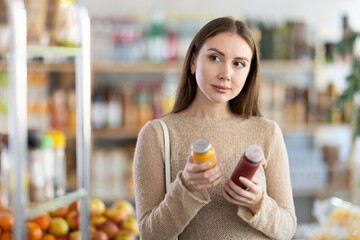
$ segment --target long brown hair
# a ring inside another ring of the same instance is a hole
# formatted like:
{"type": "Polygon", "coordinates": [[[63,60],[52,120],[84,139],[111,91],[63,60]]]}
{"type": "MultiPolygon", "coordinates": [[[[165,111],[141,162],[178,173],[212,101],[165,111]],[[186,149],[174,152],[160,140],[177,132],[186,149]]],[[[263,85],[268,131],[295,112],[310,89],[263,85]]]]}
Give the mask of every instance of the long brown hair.
{"type": "Polygon", "coordinates": [[[227,32],[235,33],[242,37],[249,45],[253,53],[249,73],[242,90],[236,97],[230,100],[230,108],[233,113],[240,115],[245,118],[248,118],[252,116],[261,116],[261,113],[258,100],[259,94],[259,67],[259,55],[257,47],[249,28],[242,22],[229,17],[222,17],[213,20],[206,24],[196,35],[189,46],[185,59],[180,77],[174,106],[172,112],[176,113],[188,108],[195,98],[197,89],[197,84],[194,75],[191,74],[191,60],[196,57],[204,43],[208,39],[215,36],[220,33],[227,32]]]}

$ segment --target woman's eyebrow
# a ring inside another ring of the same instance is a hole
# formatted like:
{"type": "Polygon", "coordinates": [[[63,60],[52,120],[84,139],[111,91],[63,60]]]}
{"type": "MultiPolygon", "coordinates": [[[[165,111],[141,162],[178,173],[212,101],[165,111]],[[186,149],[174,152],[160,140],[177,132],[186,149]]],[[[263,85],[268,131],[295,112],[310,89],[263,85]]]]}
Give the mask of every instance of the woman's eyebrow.
{"type": "MultiPolygon", "coordinates": [[[[214,51],[221,55],[221,56],[225,56],[225,54],[219,50],[215,48],[210,48],[206,50],[209,51],[214,51]]],[[[233,59],[238,59],[248,61],[249,62],[248,58],[244,57],[236,57],[233,59]]]]}

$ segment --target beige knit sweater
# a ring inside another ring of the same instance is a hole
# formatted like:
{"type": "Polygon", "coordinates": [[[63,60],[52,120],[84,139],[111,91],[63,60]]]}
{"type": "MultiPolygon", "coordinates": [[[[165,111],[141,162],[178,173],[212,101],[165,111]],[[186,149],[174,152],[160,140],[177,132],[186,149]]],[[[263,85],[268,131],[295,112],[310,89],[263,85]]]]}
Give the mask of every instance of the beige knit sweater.
{"type": "Polygon", "coordinates": [[[169,192],[165,194],[164,146],[163,129],[157,120],[149,121],[142,129],[139,134],[135,151],[133,172],[134,176],[136,209],[142,240],[168,240],[175,239],[178,235],[180,240],[213,240],[290,239],[296,230],[296,219],[290,180],[287,154],[281,130],[275,122],[259,117],[244,119],[237,117],[226,119],[210,119],[190,117],[184,117],[177,114],[170,114],[163,118],[169,129],[171,150],[171,175],[172,181],[169,192]],[[223,184],[231,175],[240,157],[250,144],[256,144],[262,147],[265,155],[262,164],[255,175],[261,182],[264,192],[260,210],[255,216],[246,208],[229,203],[223,198],[221,191],[223,184]],[[208,139],[214,147],[218,161],[222,165],[224,177],[223,183],[213,189],[190,193],[184,186],[181,180],[180,175],[189,156],[191,143],[199,137],[208,139]]]}

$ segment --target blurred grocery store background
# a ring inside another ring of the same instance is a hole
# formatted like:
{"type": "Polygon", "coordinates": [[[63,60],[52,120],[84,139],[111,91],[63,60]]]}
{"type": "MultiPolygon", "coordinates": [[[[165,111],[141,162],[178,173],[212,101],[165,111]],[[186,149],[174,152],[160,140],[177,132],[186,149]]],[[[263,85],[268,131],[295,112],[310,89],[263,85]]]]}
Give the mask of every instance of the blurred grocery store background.
{"type": "MultiPolygon", "coordinates": [[[[356,141],[360,123],[357,112],[359,108],[359,63],[355,60],[360,58],[360,14],[360,0],[330,1],[284,1],[242,1],[238,0],[212,1],[147,1],[143,0],[125,1],[108,0],[104,1],[77,1],[89,11],[91,22],[91,111],[92,136],[91,140],[90,195],[101,199],[108,204],[119,199],[134,201],[132,174],[132,159],[138,132],[146,121],[163,116],[171,110],[179,74],[187,47],[195,34],[208,20],[221,16],[233,16],[247,22],[255,37],[261,53],[261,105],[264,115],[278,122],[283,131],[288,151],[295,204],[299,224],[315,223],[313,212],[315,201],[335,196],[358,205],[360,201],[360,142],[356,141]]],[[[28,0],[24,3],[27,9],[28,55],[27,93],[28,127],[39,131],[28,134],[36,139],[30,149],[45,151],[49,148],[59,149],[43,140],[51,128],[59,131],[66,140],[59,146],[65,149],[65,166],[62,172],[49,174],[66,176],[66,182],[58,182],[56,190],[28,197],[32,200],[56,195],[56,191],[71,191],[76,189],[76,157],[75,134],[76,120],[74,58],[71,53],[79,47],[79,26],[76,21],[74,1],[52,0],[28,0]],[[48,46],[62,46],[57,49],[48,46]]],[[[4,0],[0,4],[0,133],[2,137],[1,173],[2,195],[6,192],[6,180],[12,170],[6,156],[8,122],[8,70],[5,56],[10,47],[11,33],[4,0]]],[[[44,174],[41,187],[45,188],[48,174],[44,174]]],[[[35,179],[30,187],[36,190],[39,184],[35,179]]],[[[33,175],[39,174],[38,169],[32,167],[33,175]]]]}

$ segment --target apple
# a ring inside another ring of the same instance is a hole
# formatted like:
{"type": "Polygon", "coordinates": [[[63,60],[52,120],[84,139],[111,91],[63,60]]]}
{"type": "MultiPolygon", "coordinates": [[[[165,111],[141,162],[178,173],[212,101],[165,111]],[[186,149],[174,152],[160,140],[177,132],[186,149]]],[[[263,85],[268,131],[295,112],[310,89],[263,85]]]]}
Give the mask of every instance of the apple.
{"type": "Polygon", "coordinates": [[[90,216],[96,216],[104,214],[106,207],[103,201],[97,198],[91,198],[89,201],[89,206],[90,216]]]}
{"type": "Polygon", "coordinates": [[[133,233],[130,232],[126,230],[119,230],[117,234],[115,236],[114,240],[136,240],[136,238],[133,233]]]}
{"type": "Polygon", "coordinates": [[[133,233],[137,236],[139,235],[139,229],[137,221],[137,219],[133,217],[130,217],[126,219],[122,222],[121,227],[124,229],[129,231],[133,233]]]}
{"type": "Polygon", "coordinates": [[[127,213],[127,217],[134,216],[135,214],[135,210],[132,204],[129,202],[125,200],[118,200],[113,203],[111,207],[113,209],[119,209],[126,212],[127,213]]]}
{"type": "Polygon", "coordinates": [[[124,211],[120,209],[107,209],[105,213],[105,217],[108,219],[112,221],[118,225],[122,223],[127,217],[127,213],[124,211]]]}
{"type": "Polygon", "coordinates": [[[94,227],[96,226],[90,225],[88,228],[89,233],[91,234],[97,231],[98,230],[94,227]]]}
{"type": "Polygon", "coordinates": [[[65,236],[68,234],[69,230],[69,226],[66,220],[62,218],[58,217],[57,217],[50,219],[50,226],[48,230],[48,232],[56,237],[65,236]]]}
{"type": "Polygon", "coordinates": [[[97,229],[101,231],[105,232],[109,239],[113,239],[119,230],[119,228],[116,224],[109,220],[106,220],[106,221],[99,225],[98,225],[97,229]]]}
{"type": "Polygon", "coordinates": [[[67,214],[66,221],[68,222],[69,226],[72,230],[77,230],[79,227],[79,215],[77,210],[73,210],[71,211],[67,214]]]}
{"type": "Polygon", "coordinates": [[[107,240],[109,239],[105,232],[101,231],[97,231],[93,233],[90,236],[90,240],[107,240]]]}
{"type": "Polygon", "coordinates": [[[69,236],[69,240],[81,240],[81,232],[79,231],[72,231],[74,232],[70,232],[69,236]]]}
{"type": "Polygon", "coordinates": [[[50,216],[53,218],[59,217],[62,218],[66,218],[66,216],[68,212],[69,209],[68,206],[62,206],[64,207],[60,207],[55,209],[51,211],[50,212],[50,216]]]}
{"type": "Polygon", "coordinates": [[[101,216],[97,216],[91,217],[90,222],[91,225],[96,227],[107,220],[108,219],[104,216],[100,215],[101,216]]]}
{"type": "Polygon", "coordinates": [[[68,207],[69,211],[76,210],[78,210],[78,201],[74,201],[70,203],[68,207]]]}

